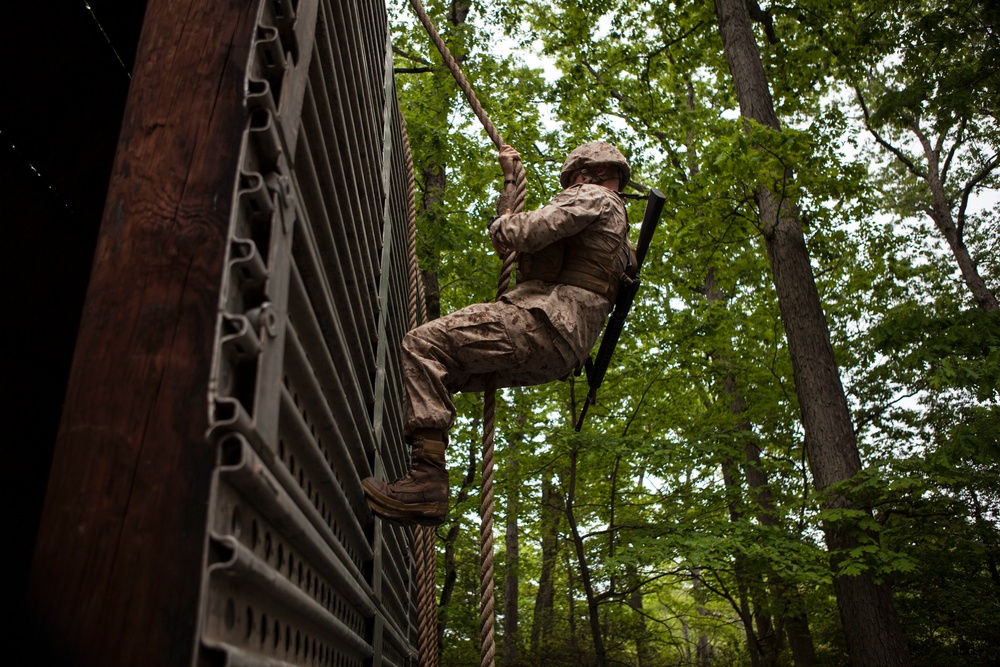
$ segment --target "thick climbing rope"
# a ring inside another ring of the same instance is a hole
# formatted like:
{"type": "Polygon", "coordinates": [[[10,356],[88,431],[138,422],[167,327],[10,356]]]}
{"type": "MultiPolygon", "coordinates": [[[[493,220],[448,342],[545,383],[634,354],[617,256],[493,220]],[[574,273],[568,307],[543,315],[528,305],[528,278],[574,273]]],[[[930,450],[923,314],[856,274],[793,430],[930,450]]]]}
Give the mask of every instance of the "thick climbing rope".
{"type": "MultiPolygon", "coordinates": [[[[435,532],[431,526],[416,526],[414,530],[414,546],[416,565],[416,583],[418,626],[418,667],[438,667],[438,662],[435,574],[436,559],[434,546],[435,532]]],[[[420,276],[416,252],[416,228],[415,179],[412,155],[405,120],[400,112],[399,116],[402,138],[402,149],[407,175],[407,204],[409,277],[408,322],[411,330],[422,320],[420,313],[423,302],[423,285],[420,276]]]]}
{"type": "MultiPolygon", "coordinates": [[[[494,546],[494,447],[496,399],[496,379],[494,374],[487,379],[484,395],[484,428],[483,432],[480,516],[480,595],[481,667],[494,667],[496,654],[495,637],[494,546]]],[[[447,46],[437,31],[419,0],[410,0],[411,5],[437,48],[469,104],[499,151],[504,144],[502,137],[488,117],[447,46]]],[[[507,194],[512,195],[510,209],[515,213],[523,210],[526,188],[526,179],[521,161],[515,161],[514,184],[506,184],[507,194]]],[[[500,298],[508,289],[513,266],[516,259],[516,253],[510,251],[503,259],[503,264],[497,286],[496,299],[500,298]]]]}

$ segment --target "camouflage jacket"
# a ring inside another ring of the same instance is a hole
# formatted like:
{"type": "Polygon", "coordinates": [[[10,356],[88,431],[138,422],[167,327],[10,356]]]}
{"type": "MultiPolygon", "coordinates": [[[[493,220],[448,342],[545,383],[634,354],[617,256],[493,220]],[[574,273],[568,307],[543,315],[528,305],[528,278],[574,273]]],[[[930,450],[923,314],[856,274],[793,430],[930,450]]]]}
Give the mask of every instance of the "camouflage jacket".
{"type": "Polygon", "coordinates": [[[599,257],[607,266],[608,273],[618,277],[624,270],[625,261],[623,253],[616,251],[627,237],[628,226],[623,197],[615,191],[593,184],[578,184],[569,187],[554,198],[550,204],[538,210],[501,216],[489,227],[494,244],[517,251],[522,258],[521,263],[535,263],[508,293],[502,298],[507,302],[529,309],[542,311],[572,350],[578,363],[585,360],[597,338],[613,303],[607,297],[575,285],[557,282],[563,260],[561,253],[550,252],[560,244],[571,252],[599,257]],[[554,266],[538,266],[543,262],[554,266]]]}

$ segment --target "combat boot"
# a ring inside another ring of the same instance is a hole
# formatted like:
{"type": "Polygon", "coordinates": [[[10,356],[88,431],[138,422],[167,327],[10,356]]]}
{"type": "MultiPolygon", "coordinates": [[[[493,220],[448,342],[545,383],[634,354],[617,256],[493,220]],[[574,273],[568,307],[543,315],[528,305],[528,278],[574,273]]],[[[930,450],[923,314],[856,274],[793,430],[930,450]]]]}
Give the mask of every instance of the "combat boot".
{"type": "Polygon", "coordinates": [[[362,485],[372,511],[383,518],[405,525],[416,524],[434,526],[443,523],[448,513],[449,483],[445,462],[445,452],[444,433],[438,433],[439,439],[432,439],[419,435],[413,436],[411,448],[411,469],[406,475],[390,484],[371,477],[362,480],[362,485]]]}

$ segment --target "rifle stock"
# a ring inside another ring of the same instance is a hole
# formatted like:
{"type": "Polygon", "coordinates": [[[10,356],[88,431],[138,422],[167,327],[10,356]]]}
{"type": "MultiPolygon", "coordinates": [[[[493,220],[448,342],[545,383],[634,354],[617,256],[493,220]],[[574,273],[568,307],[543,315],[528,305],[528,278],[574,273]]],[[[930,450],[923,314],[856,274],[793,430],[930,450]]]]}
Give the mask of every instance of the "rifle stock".
{"type": "Polygon", "coordinates": [[[632,306],[640,285],[640,273],[647,252],[665,203],[665,197],[657,188],[651,188],[647,197],[647,203],[636,249],[636,276],[631,284],[623,285],[619,290],[613,310],[608,320],[595,361],[587,364],[586,371],[589,388],[588,394],[575,427],[575,431],[580,431],[590,405],[595,404],[597,390],[601,386],[615,348],[621,336],[626,318],[632,306]]]}

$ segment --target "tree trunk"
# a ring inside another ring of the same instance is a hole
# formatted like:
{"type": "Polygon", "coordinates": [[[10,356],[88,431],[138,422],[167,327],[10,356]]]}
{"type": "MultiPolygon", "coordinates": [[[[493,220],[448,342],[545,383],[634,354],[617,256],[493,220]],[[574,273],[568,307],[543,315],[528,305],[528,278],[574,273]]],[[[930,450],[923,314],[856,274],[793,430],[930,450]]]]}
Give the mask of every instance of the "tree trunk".
{"type": "Polygon", "coordinates": [[[996,555],[998,551],[991,524],[988,520],[984,521],[983,508],[977,493],[971,487],[968,491],[972,505],[976,531],[983,546],[986,565],[994,586],[1000,588],[1000,570],[997,563],[996,555]]]}
{"type": "MultiPolygon", "coordinates": [[[[695,663],[698,667],[708,667],[711,663],[711,647],[706,632],[700,631],[696,642],[695,663]]],[[[703,617],[709,613],[702,603],[701,599],[703,595],[701,591],[702,583],[699,569],[694,569],[692,573],[692,596],[697,602],[696,612],[703,617]]],[[[745,595],[741,595],[741,608],[748,619],[749,614],[745,595]]],[[[686,644],[690,646],[690,640],[686,623],[684,629],[686,644]]],[[[690,650],[687,655],[690,661],[690,650]]]]}
{"type": "MultiPolygon", "coordinates": [[[[509,440],[507,457],[506,476],[508,501],[505,522],[505,567],[503,613],[502,662],[505,667],[513,667],[519,660],[519,542],[518,520],[520,500],[519,448],[524,439],[523,428],[525,421],[524,411],[520,411],[518,417],[519,432],[513,433],[509,440]]],[[[518,391],[518,398],[523,395],[518,391]]]]}
{"type": "MultiPolygon", "coordinates": [[[[442,156],[446,155],[444,149],[449,137],[451,96],[441,95],[428,102],[433,105],[433,124],[430,134],[432,138],[422,154],[433,156],[438,161],[430,161],[419,167],[420,178],[418,182],[421,190],[417,210],[418,222],[433,229],[437,227],[435,220],[445,216],[443,203],[446,195],[447,177],[447,166],[442,156]]],[[[459,522],[453,522],[444,539],[445,573],[438,608],[437,643],[439,657],[442,653],[447,616],[457,578],[455,546],[461,532],[459,522]]],[[[436,244],[417,244],[417,249],[422,265],[421,276],[424,287],[424,305],[427,322],[441,317],[440,289],[437,268],[440,262],[436,244]]],[[[476,444],[470,443],[468,454],[468,465],[459,493],[450,503],[453,508],[466,500],[475,478],[476,468],[476,444]]],[[[451,74],[442,64],[432,72],[437,90],[449,90],[453,86],[451,74]]],[[[465,21],[468,11],[456,11],[454,6],[449,13],[450,25],[458,27],[465,21]]],[[[448,34],[445,38],[453,52],[461,51],[448,34]]]]}
{"type": "MultiPolygon", "coordinates": [[[[444,198],[444,192],[446,184],[446,171],[444,165],[438,164],[431,164],[422,169],[423,192],[418,209],[418,216],[422,218],[441,216],[441,203],[444,198]]],[[[438,274],[436,268],[432,270],[421,270],[425,291],[425,308],[428,321],[441,318],[440,291],[438,274]]],[[[425,258],[425,262],[432,266],[437,267],[440,261],[434,249],[433,256],[425,258]]]]}
{"type": "Polygon", "coordinates": [[[804,612],[795,612],[785,615],[785,631],[792,654],[795,667],[813,667],[816,663],[816,654],[806,615],[804,612]]]}
{"type": "Polygon", "coordinates": [[[578,452],[578,445],[574,444],[571,454],[569,488],[567,493],[565,505],[566,515],[576,552],[579,570],[587,602],[588,614],[595,654],[596,667],[606,667],[606,657],[602,631],[600,625],[598,603],[594,592],[590,568],[586,556],[585,546],[577,524],[574,509],[578,452]]]}
{"type": "MultiPolygon", "coordinates": [[[[812,667],[815,663],[815,651],[806,614],[795,610],[789,612],[790,604],[798,601],[799,596],[796,591],[787,589],[784,580],[773,575],[768,581],[774,599],[778,626],[784,625],[796,667],[812,667]]],[[[777,527],[781,525],[774,508],[767,473],[761,468],[760,450],[755,443],[749,442],[744,447],[746,459],[745,473],[750,490],[754,493],[758,508],[757,517],[762,526],[777,527]]]]}
{"type": "Polygon", "coordinates": [[[928,167],[926,178],[932,199],[929,213],[936,226],[946,239],[958,265],[963,278],[978,306],[986,312],[994,312],[998,310],[997,298],[988,288],[969,252],[963,238],[963,231],[956,223],[952,214],[952,207],[945,190],[940,168],[940,151],[933,148],[918,127],[912,128],[923,148],[928,167]]]}
{"type": "MultiPolygon", "coordinates": [[[[765,587],[761,567],[748,568],[746,558],[738,554],[734,559],[734,568],[739,594],[741,612],[753,667],[774,663],[776,654],[772,624],[766,602],[768,597],[764,592],[765,587]],[[754,574],[749,574],[751,568],[754,574]],[[752,612],[750,605],[752,599],[752,612]]],[[[708,355],[722,377],[720,394],[728,400],[727,410],[732,415],[735,433],[746,433],[751,428],[743,415],[746,403],[739,395],[728,358],[732,350],[712,350],[708,355]]],[[[721,466],[726,500],[731,522],[736,525],[742,518],[743,491],[732,456],[725,458],[721,466]]],[[[715,267],[708,267],[704,284],[704,292],[709,304],[715,304],[725,300],[725,296],[715,283],[715,267]]]]}
{"type": "MultiPolygon", "coordinates": [[[[826,319],[821,306],[800,223],[789,202],[762,187],[756,192],[763,232],[790,354],[811,472],[819,491],[852,477],[860,470],[860,460],[851,418],[832,349],[826,319]]],[[[910,660],[888,586],[877,584],[869,571],[855,576],[838,576],[838,553],[858,544],[846,525],[824,526],[834,572],[834,585],[852,663],[859,665],[909,666],[910,660]]],[[[744,0],[715,0],[721,37],[743,116],[775,130],[780,128],[744,0]]],[[[847,502],[840,498],[830,502],[843,506],[847,502]]],[[[790,180],[791,173],[777,175],[790,180]]]]}
{"type": "MultiPolygon", "coordinates": [[[[637,566],[633,563],[627,563],[626,568],[626,578],[630,593],[627,599],[627,604],[635,613],[636,624],[635,647],[637,662],[637,667],[651,667],[654,663],[654,654],[650,644],[653,639],[648,629],[644,604],[642,584],[637,566]]],[[[640,469],[637,478],[637,486],[642,487],[644,483],[645,473],[644,469],[640,469]]]]}
{"type": "MultiPolygon", "coordinates": [[[[429,134],[431,138],[426,152],[438,160],[422,165],[420,184],[422,188],[417,215],[432,231],[444,227],[447,213],[443,209],[447,180],[447,166],[444,160],[451,130],[450,116],[454,102],[453,95],[441,94],[424,102],[433,107],[434,126],[429,134]]],[[[436,268],[421,270],[425,286],[427,321],[441,317],[439,283],[436,269],[440,262],[436,243],[418,245],[423,265],[436,268]]],[[[450,0],[448,10],[448,26],[452,27],[444,37],[450,51],[461,64],[465,59],[467,33],[463,31],[471,6],[471,0],[450,0]]],[[[457,89],[452,74],[443,63],[432,71],[435,88],[440,91],[449,91],[457,89]]]]}
{"type": "Polygon", "coordinates": [[[541,564],[538,587],[536,593],[530,642],[531,654],[536,661],[541,661],[547,656],[545,647],[550,645],[553,628],[554,602],[554,581],[553,576],[558,556],[559,538],[559,520],[562,513],[558,505],[551,473],[544,473],[542,480],[542,488],[540,518],[541,564]]]}
{"type": "Polygon", "coordinates": [[[944,209],[939,209],[935,201],[935,208],[931,215],[936,225],[945,237],[950,247],[958,265],[964,281],[969,289],[978,307],[987,312],[996,312],[998,308],[997,298],[987,286],[969,252],[962,235],[953,221],[950,210],[944,209]]]}
{"type": "Polygon", "coordinates": [[[577,664],[585,664],[584,656],[579,644],[577,628],[576,622],[577,618],[576,603],[576,582],[568,548],[563,553],[565,570],[567,574],[567,585],[566,589],[568,614],[568,627],[570,643],[573,655],[577,664]]]}
{"type": "MultiPolygon", "coordinates": [[[[424,221],[423,225],[429,224],[430,229],[435,229],[438,225],[435,220],[444,216],[443,203],[447,181],[446,167],[443,163],[433,162],[423,166],[420,170],[421,178],[421,194],[417,211],[418,221],[424,221]]],[[[417,243],[422,265],[433,268],[420,270],[425,290],[425,305],[426,317],[428,321],[441,318],[440,289],[437,271],[440,261],[436,244],[417,243]]],[[[435,122],[439,128],[447,128],[450,108],[447,102],[447,95],[440,98],[441,106],[437,109],[435,122]]],[[[447,85],[447,72],[434,72],[435,80],[441,85],[447,85]]],[[[442,143],[447,134],[446,129],[441,129],[436,135],[435,144],[442,143]]],[[[442,147],[435,145],[429,153],[434,156],[444,155],[442,147]]]]}
{"type": "Polygon", "coordinates": [[[650,644],[644,608],[643,597],[639,582],[638,569],[630,563],[626,568],[628,582],[632,592],[627,599],[627,604],[636,614],[636,623],[635,646],[637,667],[651,667],[653,663],[653,655],[650,644]]]}
{"type": "MultiPolygon", "coordinates": [[[[738,553],[734,557],[733,569],[737,586],[738,602],[737,612],[739,613],[747,641],[751,667],[763,667],[762,657],[763,649],[754,628],[754,617],[758,615],[751,611],[749,599],[749,589],[746,572],[746,560],[744,556],[738,553]]],[[[740,512],[734,494],[739,494],[739,484],[733,473],[734,467],[732,459],[728,459],[723,462],[721,467],[727,500],[727,506],[730,516],[731,523],[736,524],[740,519],[740,512]]],[[[701,584],[696,573],[695,580],[695,589],[701,584]]]]}
{"type": "MultiPolygon", "coordinates": [[[[456,520],[449,529],[444,540],[445,550],[445,575],[440,597],[437,633],[438,655],[442,654],[445,628],[445,613],[449,608],[457,577],[455,554],[455,545],[460,533],[461,524],[456,520]]],[[[477,464],[477,443],[470,439],[466,472],[458,494],[452,502],[452,508],[457,507],[467,499],[475,479],[477,464]]],[[[478,418],[473,424],[473,430],[478,429],[478,418]]]]}

